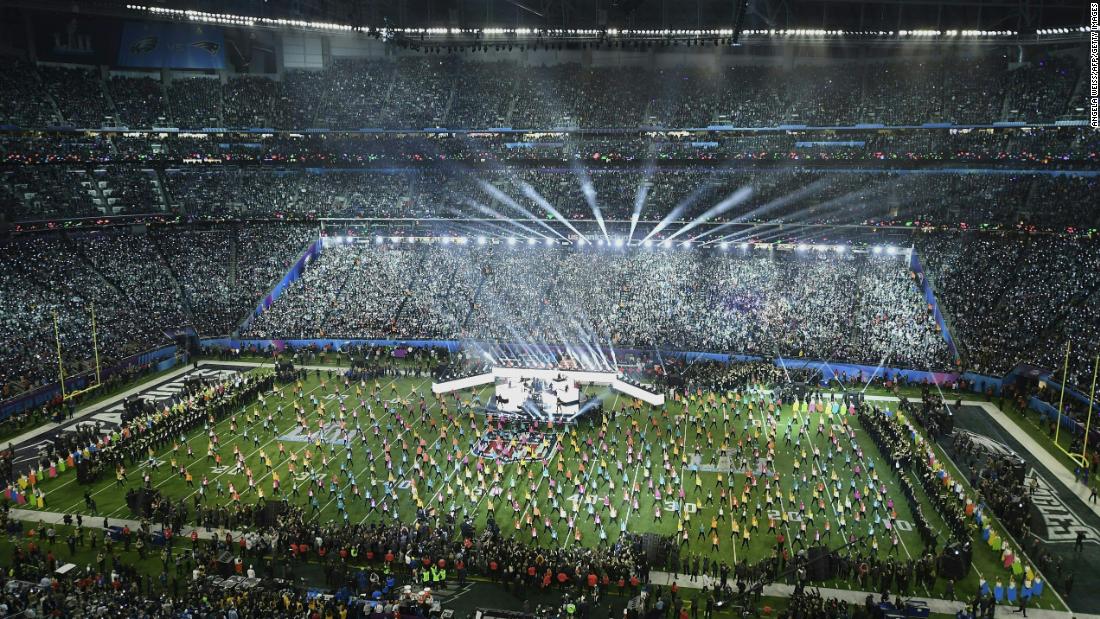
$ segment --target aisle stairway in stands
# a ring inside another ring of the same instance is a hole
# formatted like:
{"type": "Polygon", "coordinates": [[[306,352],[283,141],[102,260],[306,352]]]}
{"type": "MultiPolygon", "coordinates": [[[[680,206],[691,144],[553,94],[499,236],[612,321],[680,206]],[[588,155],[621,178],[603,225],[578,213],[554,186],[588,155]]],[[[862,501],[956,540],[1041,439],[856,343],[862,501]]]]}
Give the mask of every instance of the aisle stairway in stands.
{"type": "Polygon", "coordinates": [[[967,361],[967,353],[965,345],[958,336],[957,332],[954,327],[954,319],[952,311],[948,308],[946,304],[940,302],[941,296],[937,284],[935,276],[930,273],[926,263],[918,256],[919,261],[924,268],[924,275],[927,282],[932,291],[933,297],[936,301],[936,305],[939,309],[948,333],[951,337],[952,341],[955,345],[956,352],[964,367],[967,361]]]}
{"type": "Polygon", "coordinates": [[[63,232],[62,235],[63,242],[76,254],[117,294],[122,297],[127,297],[127,295],[118,283],[104,273],[94,260],[84,252],[80,250],[76,243],[74,243],[69,232],[63,232]]]}
{"type": "Polygon", "coordinates": [[[437,126],[443,127],[447,127],[447,121],[450,115],[450,112],[456,97],[457,85],[457,80],[456,82],[452,82],[445,106],[440,116],[437,120],[437,126]]]}
{"type": "Polygon", "coordinates": [[[239,228],[235,227],[229,231],[229,238],[230,248],[228,267],[228,276],[227,280],[231,289],[235,288],[236,284],[238,267],[238,240],[239,228]]]}
{"type": "Polygon", "coordinates": [[[159,243],[155,236],[150,239],[157,251],[158,258],[166,273],[168,274],[173,287],[173,291],[181,301],[181,308],[190,325],[195,325],[196,322],[190,299],[181,283],[178,275],[173,268],[170,261],[165,257],[166,253],[164,248],[159,243]]]}
{"type": "Polygon", "coordinates": [[[477,285],[476,289],[471,297],[469,306],[466,314],[460,325],[459,333],[466,333],[469,325],[470,320],[473,314],[474,306],[481,301],[481,294],[487,279],[486,275],[483,271],[477,285]]]}
{"type": "MultiPolygon", "coordinates": [[[[433,274],[424,272],[423,266],[427,256],[427,251],[426,247],[422,246],[416,250],[418,254],[415,269],[411,274],[413,281],[419,279],[421,274],[427,277],[438,277],[438,274],[433,274]]],[[[401,315],[409,300],[409,295],[404,293],[391,319],[391,324],[396,325],[400,324],[401,315]]]]}

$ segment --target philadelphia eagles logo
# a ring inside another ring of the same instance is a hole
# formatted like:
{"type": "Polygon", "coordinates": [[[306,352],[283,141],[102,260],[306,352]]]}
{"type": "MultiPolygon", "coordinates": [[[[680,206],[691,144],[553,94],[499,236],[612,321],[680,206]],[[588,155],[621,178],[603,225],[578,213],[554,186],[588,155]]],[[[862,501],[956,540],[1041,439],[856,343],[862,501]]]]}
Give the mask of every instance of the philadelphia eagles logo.
{"type": "Polygon", "coordinates": [[[138,54],[152,52],[157,46],[158,42],[158,38],[154,36],[146,36],[134,42],[130,47],[131,53],[138,54]]]}

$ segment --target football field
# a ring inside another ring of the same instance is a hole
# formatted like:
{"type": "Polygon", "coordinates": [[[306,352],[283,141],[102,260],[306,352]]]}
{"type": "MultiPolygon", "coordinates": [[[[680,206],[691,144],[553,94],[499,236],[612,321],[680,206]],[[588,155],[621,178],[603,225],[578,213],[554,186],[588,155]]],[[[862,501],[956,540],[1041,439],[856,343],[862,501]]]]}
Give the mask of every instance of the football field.
{"type": "MultiPolygon", "coordinates": [[[[91,487],[78,485],[73,476],[47,487],[47,510],[89,514],[82,494],[89,489],[100,517],[133,518],[124,498],[128,488],[140,488],[146,474],[152,487],[175,501],[186,500],[193,521],[196,494],[207,507],[285,499],[319,522],[413,522],[419,515],[455,514],[458,523],[467,517],[480,530],[491,518],[504,534],[538,546],[613,543],[624,533],[653,533],[673,537],[681,556],[704,557],[729,564],[760,561],[782,546],[792,555],[811,546],[842,547],[854,538],[850,553],[906,560],[925,554],[911,514],[892,471],[858,421],[830,397],[797,408],[788,403],[776,410],[767,393],[694,393],[654,408],[605,390],[588,390],[605,401],[603,414],[591,414],[573,425],[541,425],[495,420],[479,408],[493,394],[491,386],[435,398],[428,379],[400,378],[350,382],[334,373],[310,371],[305,381],[281,385],[244,409],[186,437],[128,468],[122,488],[110,471],[91,487]],[[220,464],[208,456],[215,436],[220,464]]],[[[978,571],[996,571],[996,556],[983,545],[975,544],[974,561],[978,571]]],[[[943,544],[947,529],[926,500],[922,508],[943,544]]],[[[958,590],[976,590],[979,575],[974,569],[958,590]]]]}

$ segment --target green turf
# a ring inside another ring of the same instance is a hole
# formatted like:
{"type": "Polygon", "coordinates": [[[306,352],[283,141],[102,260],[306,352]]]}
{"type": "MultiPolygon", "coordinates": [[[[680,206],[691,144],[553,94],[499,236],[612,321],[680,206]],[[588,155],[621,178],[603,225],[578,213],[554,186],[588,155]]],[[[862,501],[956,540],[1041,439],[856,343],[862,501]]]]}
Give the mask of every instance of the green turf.
{"type": "MultiPolygon", "coordinates": [[[[743,559],[753,562],[769,556],[776,538],[768,532],[767,509],[758,516],[759,529],[744,548],[741,536],[733,537],[730,524],[741,512],[726,502],[726,520],[717,522],[718,550],[712,549],[711,524],[720,504],[719,472],[691,472],[689,456],[698,455],[704,464],[714,463],[727,435],[730,448],[740,440],[765,449],[764,412],[731,414],[728,426],[719,415],[704,418],[700,403],[670,402],[659,410],[642,405],[603,427],[593,418],[567,430],[554,429],[559,446],[548,463],[536,460],[505,464],[486,460],[483,486],[492,486],[494,477],[503,494],[494,498],[479,490],[474,458],[465,466],[455,466],[457,451],[465,457],[486,426],[486,417],[463,408],[452,395],[443,398],[450,421],[432,397],[428,379],[401,378],[367,385],[362,396],[371,403],[378,421],[376,437],[366,412],[359,415],[374,457],[369,461],[357,439],[349,468],[362,492],[370,492],[381,507],[386,482],[397,488],[397,501],[387,500],[391,513],[371,512],[366,501],[353,499],[348,475],[339,471],[346,454],[342,446],[318,446],[279,438],[295,426],[293,385],[267,397],[267,410],[284,409],[275,419],[278,433],[264,432],[260,420],[249,425],[244,411],[237,416],[238,434],[231,434],[229,417],[217,425],[225,471],[216,472],[206,458],[207,436],[201,427],[187,438],[196,458],[188,461],[185,446],[174,456],[171,446],[157,456],[165,464],[151,474],[153,486],[169,497],[191,499],[205,474],[212,481],[206,501],[228,502],[229,498],[216,496],[215,485],[234,483],[244,502],[258,501],[257,494],[245,493],[246,477],[233,471],[233,448],[239,447],[267,499],[273,498],[271,474],[260,460],[261,449],[272,459],[282,480],[283,495],[322,521],[341,518],[336,499],[330,496],[328,480],[334,473],[347,502],[346,513],[350,522],[387,521],[413,521],[418,503],[428,510],[445,511],[454,507],[483,527],[490,513],[505,533],[542,546],[555,543],[534,516],[534,504],[550,519],[559,544],[581,543],[592,546],[601,543],[599,530],[588,516],[586,505],[566,476],[579,480],[583,453],[589,453],[588,472],[605,467],[609,480],[589,488],[609,541],[617,539],[621,530],[675,535],[681,522],[689,533],[684,552],[732,564],[743,559]],[[297,498],[290,496],[289,454],[296,453],[301,474],[307,450],[319,469],[323,452],[330,460],[323,488],[317,490],[317,509],[311,508],[304,482],[297,498]],[[548,492],[551,480],[564,489],[558,503],[578,525],[573,532],[551,507],[548,492]],[[383,411],[386,402],[406,401],[414,412],[402,414],[409,427],[403,427],[383,411]],[[653,464],[648,479],[643,465],[627,458],[629,437],[653,464]],[[411,469],[417,444],[422,445],[429,462],[422,480],[411,469]],[[173,458],[192,473],[196,488],[189,487],[169,466],[173,458]],[[382,438],[393,444],[393,471],[386,471],[383,459],[382,438]],[[637,508],[623,500],[623,488],[637,484],[640,490],[637,508]],[[418,412],[420,396],[429,404],[427,417],[418,412]],[[401,440],[409,446],[408,462],[402,464],[401,440]],[[617,513],[601,509],[605,495],[617,513]],[[287,459],[279,458],[279,442],[286,448],[287,459]],[[600,432],[605,432],[606,450],[601,449],[600,432]],[[251,439],[258,431],[261,436],[258,448],[251,439]],[[514,510],[508,495],[519,505],[514,510]]],[[[773,509],[795,513],[790,523],[778,521],[793,555],[798,507],[790,501],[797,451],[784,445],[783,434],[788,418],[798,423],[804,417],[787,407],[779,413],[775,458],[783,489],[773,509]]],[[[902,558],[921,556],[920,537],[911,529],[912,517],[890,471],[865,432],[854,418],[859,446],[881,474],[898,513],[902,558]]],[[[311,396],[324,403],[326,420],[338,414],[337,396],[348,396],[349,409],[358,401],[355,384],[345,390],[341,382],[311,373],[302,386],[309,424],[316,425],[311,396]]],[[[48,510],[85,513],[82,487],[70,475],[44,485],[48,510]]],[[[130,517],[123,495],[110,472],[92,488],[99,516],[130,517]]],[[[1005,574],[991,550],[978,542],[974,558],[976,570],[956,586],[960,594],[975,591],[980,573],[1005,574]]],[[[828,520],[834,533],[828,546],[842,544],[835,502],[827,500],[825,509],[807,528],[805,546],[812,546],[814,533],[828,520]]],[[[810,458],[801,466],[807,477],[794,502],[805,501],[809,513],[818,511],[810,492],[819,472],[810,458]]],[[[806,451],[817,445],[825,458],[829,427],[841,419],[825,418],[825,435],[816,435],[821,415],[812,412],[806,451]]],[[[834,461],[843,503],[851,476],[841,453],[834,461]]],[[[764,503],[764,479],[752,494],[742,528],[750,526],[757,500],[764,503]]],[[[627,400],[609,392],[590,391],[604,397],[607,410],[618,410],[628,405],[627,400]]],[[[740,498],[745,475],[733,472],[729,496],[740,498]]],[[[458,394],[464,402],[490,396],[491,385],[477,391],[458,394]]],[[[848,530],[865,537],[868,520],[858,523],[848,514],[848,530]]],[[[890,543],[879,525],[879,557],[890,555],[890,543]]],[[[128,486],[139,486],[146,464],[131,469],[128,486]]],[[[928,505],[923,508],[934,529],[947,530],[928,505]]],[[[855,583],[838,581],[830,586],[855,588],[855,583]]],[[[918,586],[918,594],[938,594],[918,586]]],[[[727,485],[732,475],[721,474],[727,485]]]]}

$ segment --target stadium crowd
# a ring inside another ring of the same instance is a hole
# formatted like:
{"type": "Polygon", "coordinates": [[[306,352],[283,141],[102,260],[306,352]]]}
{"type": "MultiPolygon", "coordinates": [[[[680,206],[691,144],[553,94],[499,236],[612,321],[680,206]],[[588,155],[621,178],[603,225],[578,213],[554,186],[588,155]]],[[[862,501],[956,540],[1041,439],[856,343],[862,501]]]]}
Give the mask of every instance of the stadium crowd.
{"type": "MultiPolygon", "coordinates": [[[[329,248],[245,334],[251,337],[344,337],[451,338],[503,341],[580,341],[842,360],[940,370],[957,367],[904,260],[899,256],[785,250],[764,257],[757,248],[716,251],[572,248],[504,244],[398,245],[385,236],[382,245],[372,242],[329,248]]],[[[163,331],[192,325],[202,334],[230,334],[283,274],[317,229],[287,224],[156,227],[147,236],[110,229],[14,237],[3,244],[4,350],[4,392],[9,395],[57,379],[52,313],[57,311],[67,375],[91,369],[91,309],[95,306],[101,361],[104,365],[166,341],[163,331]]],[[[1070,383],[1088,387],[1095,350],[1091,336],[1100,330],[1095,300],[1100,291],[1100,246],[1091,238],[1001,232],[917,233],[915,247],[967,369],[998,376],[1022,361],[1060,370],[1067,337],[1071,339],[1070,383]]]]}
{"type": "Polygon", "coordinates": [[[314,220],[320,218],[480,218],[498,213],[507,217],[540,217],[553,211],[572,221],[594,222],[597,209],[604,220],[631,221],[636,209],[643,229],[674,212],[671,223],[683,224],[706,213],[712,222],[746,226],[773,223],[822,224],[1077,232],[1100,226],[1099,215],[1072,207],[1097,191],[1097,177],[1084,174],[1003,173],[995,171],[961,175],[949,170],[874,170],[818,167],[805,165],[758,170],[679,166],[646,169],[573,165],[569,168],[533,168],[529,166],[496,166],[486,169],[426,164],[399,169],[278,169],[259,166],[204,166],[156,170],[125,166],[81,167],[47,165],[19,166],[0,174],[0,200],[9,205],[7,218],[29,229],[49,227],[48,222],[76,217],[85,226],[103,216],[140,215],[197,222],[245,219],[314,220]]]}
{"type": "Polygon", "coordinates": [[[928,122],[987,123],[998,121],[1050,121],[1085,117],[1085,111],[1069,105],[1083,72],[1077,58],[1072,54],[1034,54],[1019,65],[1012,65],[1000,54],[964,59],[969,70],[961,72],[953,59],[912,58],[907,60],[778,66],[675,67],[550,65],[530,66],[513,62],[483,62],[405,54],[394,60],[336,58],[320,71],[289,70],[281,80],[262,75],[190,76],[184,71],[163,82],[158,74],[119,73],[104,80],[97,69],[36,65],[15,59],[5,79],[6,98],[0,101],[0,118],[31,129],[55,123],[85,128],[122,125],[130,128],[177,127],[186,129],[268,127],[284,129],[380,127],[406,129],[433,127],[704,127],[717,124],[754,127],[796,123],[817,126],[881,123],[889,125],[917,125],[928,122]],[[29,111],[31,101],[44,109],[29,111]]]}
{"type": "Polygon", "coordinates": [[[94,308],[99,360],[104,368],[126,357],[172,342],[166,332],[190,325],[203,334],[227,334],[252,310],[260,297],[280,279],[317,231],[309,227],[275,224],[245,227],[233,226],[212,232],[168,228],[145,234],[114,230],[18,237],[4,241],[0,257],[0,384],[4,398],[58,379],[58,361],[54,333],[55,312],[66,377],[94,370],[92,314],[94,308]]]}
{"type": "Polygon", "coordinates": [[[371,243],[330,247],[243,335],[250,337],[400,337],[518,341],[545,341],[741,352],[747,354],[775,354],[905,365],[922,369],[951,367],[954,362],[901,256],[858,257],[787,252],[751,253],[741,250],[729,253],[678,251],[599,251],[517,246],[489,248],[435,245],[396,249],[388,243],[379,247],[371,243]],[[430,265],[425,282],[409,282],[403,273],[414,272],[417,264],[430,265]],[[842,293],[847,288],[860,292],[856,295],[842,293]]]}

